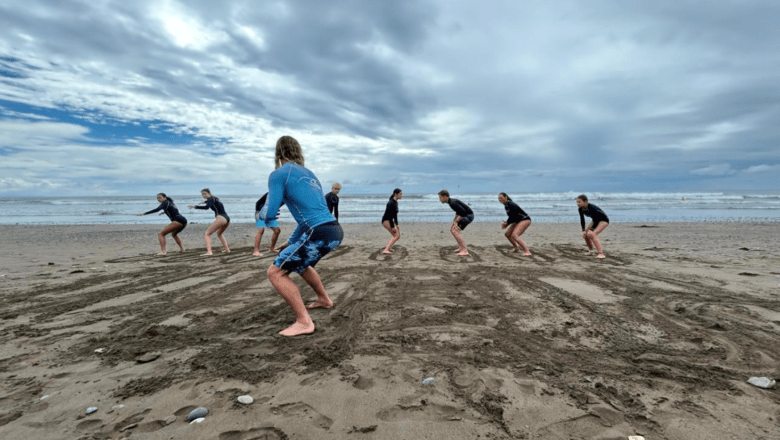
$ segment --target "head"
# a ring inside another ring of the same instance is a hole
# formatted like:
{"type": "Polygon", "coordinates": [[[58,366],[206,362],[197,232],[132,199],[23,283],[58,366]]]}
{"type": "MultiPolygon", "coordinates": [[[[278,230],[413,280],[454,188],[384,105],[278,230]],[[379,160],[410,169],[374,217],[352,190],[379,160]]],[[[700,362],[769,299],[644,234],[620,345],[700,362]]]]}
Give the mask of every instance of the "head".
{"type": "Polygon", "coordinates": [[[339,191],[340,193],[341,187],[342,187],[340,183],[336,182],[335,184],[334,182],[331,188],[331,192],[335,195],[338,195],[339,191]]]}
{"type": "Polygon", "coordinates": [[[213,196],[208,188],[205,188],[201,190],[201,194],[204,199],[207,199],[213,196]]]}
{"type": "Polygon", "coordinates": [[[588,200],[587,196],[583,194],[584,195],[579,195],[575,200],[578,207],[580,208],[584,208],[588,206],[588,200]]]}
{"type": "Polygon", "coordinates": [[[390,198],[397,200],[401,199],[403,196],[402,190],[398,188],[397,188],[393,190],[393,192],[390,198]]]}
{"type": "Polygon", "coordinates": [[[504,204],[508,201],[509,201],[513,200],[504,192],[500,192],[498,196],[498,199],[500,203],[504,204]]]}
{"type": "Polygon", "coordinates": [[[446,203],[449,201],[450,195],[449,193],[445,188],[438,193],[439,199],[441,203],[446,203]]]}
{"type": "Polygon", "coordinates": [[[277,141],[275,155],[275,165],[277,169],[282,166],[282,161],[288,161],[293,162],[301,166],[304,166],[304,156],[300,145],[297,140],[290,136],[282,136],[277,141]]]}
{"type": "Polygon", "coordinates": [[[158,202],[162,203],[164,201],[168,199],[168,198],[165,193],[158,193],[156,197],[158,202]]]}

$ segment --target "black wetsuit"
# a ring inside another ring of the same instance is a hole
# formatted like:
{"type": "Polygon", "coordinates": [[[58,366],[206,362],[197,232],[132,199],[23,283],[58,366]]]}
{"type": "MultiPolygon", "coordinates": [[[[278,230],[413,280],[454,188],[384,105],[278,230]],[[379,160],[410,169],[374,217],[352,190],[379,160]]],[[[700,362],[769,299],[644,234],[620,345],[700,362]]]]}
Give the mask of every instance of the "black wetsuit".
{"type": "Polygon", "coordinates": [[[469,224],[474,220],[474,214],[470,207],[464,203],[457,199],[449,198],[448,204],[458,216],[462,217],[458,223],[458,227],[462,230],[469,224]]]}
{"type": "Polygon", "coordinates": [[[521,208],[517,204],[510,200],[505,203],[505,210],[508,216],[506,221],[507,225],[519,223],[525,220],[531,220],[530,216],[521,208]]]}
{"type": "Polygon", "coordinates": [[[604,222],[609,224],[609,219],[605,213],[597,206],[591,203],[590,202],[586,208],[578,208],[582,229],[584,232],[586,228],[586,225],[584,217],[587,216],[591,218],[593,222],[593,229],[595,230],[599,223],[604,222]]]}
{"type": "Polygon", "coordinates": [[[174,221],[186,226],[187,222],[186,218],[180,214],[177,208],[174,203],[170,200],[165,200],[155,209],[148,211],[143,214],[146,215],[153,213],[158,212],[162,210],[168,217],[172,222],[174,221]]]}
{"type": "Polygon", "coordinates": [[[223,204],[216,197],[212,196],[205,200],[205,202],[199,205],[195,205],[195,209],[210,209],[214,211],[216,216],[221,216],[225,218],[230,223],[230,218],[226,213],[223,204]]]}
{"type": "Polygon", "coordinates": [[[335,216],[337,221],[339,216],[338,211],[339,197],[331,192],[325,195],[325,198],[329,212],[335,216]]]}
{"type": "Polygon", "coordinates": [[[386,206],[386,209],[382,218],[381,222],[389,221],[390,227],[392,228],[398,225],[398,220],[397,215],[399,211],[398,203],[395,199],[391,197],[386,206]]]}

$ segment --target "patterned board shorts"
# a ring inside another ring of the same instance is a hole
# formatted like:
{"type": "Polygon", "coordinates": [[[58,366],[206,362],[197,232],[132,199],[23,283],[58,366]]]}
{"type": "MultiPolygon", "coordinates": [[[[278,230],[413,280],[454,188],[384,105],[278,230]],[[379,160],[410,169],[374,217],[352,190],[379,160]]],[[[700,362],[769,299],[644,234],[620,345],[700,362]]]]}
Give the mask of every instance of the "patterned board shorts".
{"type": "Polygon", "coordinates": [[[474,220],[474,216],[473,214],[465,217],[462,217],[460,221],[457,224],[460,229],[463,230],[474,220]]]}
{"type": "Polygon", "coordinates": [[[318,261],[341,244],[343,237],[343,231],[340,225],[336,222],[330,222],[315,227],[307,233],[304,233],[299,240],[285,248],[276,258],[273,264],[278,267],[289,272],[294,272],[301,274],[309,267],[314,267],[318,261]]]}
{"type": "Polygon", "coordinates": [[[261,219],[257,219],[259,220],[256,220],[256,227],[259,228],[263,228],[267,227],[271,228],[275,227],[279,227],[278,221],[276,220],[265,221],[261,219]]]}

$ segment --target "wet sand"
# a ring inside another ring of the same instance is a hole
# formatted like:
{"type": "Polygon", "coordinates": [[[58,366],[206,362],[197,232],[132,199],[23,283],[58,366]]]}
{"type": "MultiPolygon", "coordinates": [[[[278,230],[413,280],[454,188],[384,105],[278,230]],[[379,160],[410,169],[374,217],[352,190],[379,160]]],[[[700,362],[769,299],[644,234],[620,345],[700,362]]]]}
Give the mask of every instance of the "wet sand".
{"type": "MultiPolygon", "coordinates": [[[[534,256],[515,255],[496,224],[475,223],[463,233],[472,255],[458,258],[447,224],[401,224],[402,237],[389,257],[380,253],[390,236],[380,225],[345,225],[345,242],[316,267],[336,304],[332,310],[313,310],[317,332],[306,337],[282,338],[276,333],[293,322],[293,315],[264,276],[273,256],[251,257],[253,224],[235,224],[225,233],[234,252],[202,258],[204,225],[190,225],[181,235],[189,250],[181,255],[169,237],[169,255],[156,258],[158,226],[5,226],[0,229],[0,302],[0,438],[7,439],[416,439],[624,439],[633,434],[649,439],[780,439],[780,389],[764,390],[745,383],[750,376],[780,377],[780,224],[691,223],[646,225],[614,223],[601,236],[608,259],[587,257],[578,224],[532,224],[524,237],[534,256]],[[203,423],[191,425],[184,420],[191,410],[202,405],[211,411],[203,423]],[[256,399],[250,406],[235,402],[244,393],[256,399]]],[[[306,301],[315,296],[294,274],[306,301]]],[[[282,224],[284,238],[294,225],[282,224]]]]}

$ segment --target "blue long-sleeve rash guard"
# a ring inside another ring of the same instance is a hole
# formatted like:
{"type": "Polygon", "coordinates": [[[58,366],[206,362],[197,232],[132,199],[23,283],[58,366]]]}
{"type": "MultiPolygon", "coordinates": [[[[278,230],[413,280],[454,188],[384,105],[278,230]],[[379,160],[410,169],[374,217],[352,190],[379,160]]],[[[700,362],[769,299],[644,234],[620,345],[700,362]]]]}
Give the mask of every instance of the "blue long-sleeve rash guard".
{"type": "Polygon", "coordinates": [[[282,203],[286,204],[290,212],[298,224],[288,240],[291,243],[297,241],[302,234],[322,224],[335,221],[334,217],[329,211],[322,190],[321,184],[315,175],[308,169],[292,162],[288,162],[270,174],[268,184],[269,195],[266,204],[267,210],[261,218],[265,221],[273,220],[277,215],[282,203]]]}

